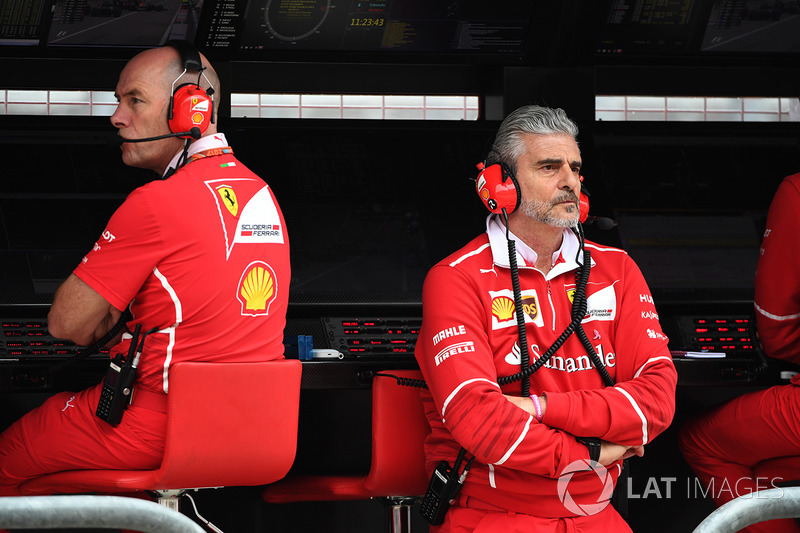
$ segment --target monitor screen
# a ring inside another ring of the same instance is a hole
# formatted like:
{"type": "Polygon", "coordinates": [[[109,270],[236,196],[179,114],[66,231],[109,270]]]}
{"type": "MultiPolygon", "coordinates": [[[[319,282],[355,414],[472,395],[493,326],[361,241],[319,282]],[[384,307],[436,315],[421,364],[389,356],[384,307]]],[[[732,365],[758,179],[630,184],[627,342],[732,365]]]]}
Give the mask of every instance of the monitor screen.
{"type": "Polygon", "coordinates": [[[202,31],[206,41],[197,43],[210,51],[225,51],[241,53],[251,51],[250,58],[270,59],[279,51],[304,51],[330,53],[343,52],[396,52],[485,53],[503,56],[518,55],[523,52],[534,2],[521,2],[517,0],[499,0],[492,2],[433,2],[425,0],[216,0],[206,14],[209,31],[202,31]]]}
{"type": "Polygon", "coordinates": [[[800,8],[796,2],[766,2],[762,0],[715,0],[710,14],[701,45],[701,52],[774,53],[800,53],[800,19],[798,15],[800,8]]]}
{"type": "Polygon", "coordinates": [[[0,4],[0,45],[33,46],[39,45],[46,20],[50,10],[51,0],[3,0],[0,4]]]}
{"type": "Polygon", "coordinates": [[[693,24],[695,13],[701,6],[699,0],[612,0],[605,20],[601,22],[598,42],[595,51],[597,55],[604,56],[643,54],[649,55],[681,54],[690,50],[693,32],[693,24]]]}
{"type": "Polygon", "coordinates": [[[194,41],[203,0],[56,0],[46,46],[107,47],[144,48],[159,46],[171,39],[194,41]]]}

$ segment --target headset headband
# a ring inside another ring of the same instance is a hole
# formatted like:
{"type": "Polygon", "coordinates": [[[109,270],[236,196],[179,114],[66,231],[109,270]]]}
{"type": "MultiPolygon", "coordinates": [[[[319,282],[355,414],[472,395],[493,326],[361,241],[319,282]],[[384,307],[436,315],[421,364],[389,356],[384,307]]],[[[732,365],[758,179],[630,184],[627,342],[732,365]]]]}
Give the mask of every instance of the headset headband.
{"type": "Polygon", "coordinates": [[[171,40],[166,43],[166,46],[170,46],[176,49],[180,55],[182,67],[187,71],[195,71],[200,72],[203,70],[201,57],[199,53],[189,41],[179,40],[171,40]]]}

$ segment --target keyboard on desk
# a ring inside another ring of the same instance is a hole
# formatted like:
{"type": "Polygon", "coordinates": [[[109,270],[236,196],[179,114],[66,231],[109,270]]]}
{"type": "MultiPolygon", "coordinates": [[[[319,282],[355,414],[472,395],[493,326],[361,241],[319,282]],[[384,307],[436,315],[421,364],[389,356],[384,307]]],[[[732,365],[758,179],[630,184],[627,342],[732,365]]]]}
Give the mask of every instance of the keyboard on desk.
{"type": "MultiPolygon", "coordinates": [[[[52,359],[62,359],[76,355],[80,349],[72,342],[53,338],[47,330],[47,323],[45,319],[1,319],[0,324],[0,360],[33,361],[52,359]]],[[[107,358],[108,351],[104,350],[99,354],[94,355],[107,358]]]]}
{"type": "Polygon", "coordinates": [[[707,313],[702,315],[680,315],[662,319],[662,324],[670,339],[670,347],[679,375],[679,384],[699,384],[738,381],[746,382],[755,380],[764,369],[764,362],[756,347],[751,326],[751,317],[744,315],[707,313]]]}

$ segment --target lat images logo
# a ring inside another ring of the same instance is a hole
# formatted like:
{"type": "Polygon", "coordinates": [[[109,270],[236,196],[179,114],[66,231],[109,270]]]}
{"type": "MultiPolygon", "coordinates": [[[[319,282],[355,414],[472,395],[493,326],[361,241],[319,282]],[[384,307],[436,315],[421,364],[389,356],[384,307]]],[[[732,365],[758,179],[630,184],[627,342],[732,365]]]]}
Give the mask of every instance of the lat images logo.
{"type": "Polygon", "coordinates": [[[557,480],[557,490],[559,498],[567,510],[577,515],[582,516],[595,515],[604,509],[609,504],[614,489],[614,485],[612,477],[606,468],[597,462],[590,460],[580,460],[569,463],[557,480]],[[583,503],[579,503],[575,501],[569,492],[568,487],[574,475],[579,472],[587,472],[593,471],[602,485],[602,489],[595,502],[583,503]]]}

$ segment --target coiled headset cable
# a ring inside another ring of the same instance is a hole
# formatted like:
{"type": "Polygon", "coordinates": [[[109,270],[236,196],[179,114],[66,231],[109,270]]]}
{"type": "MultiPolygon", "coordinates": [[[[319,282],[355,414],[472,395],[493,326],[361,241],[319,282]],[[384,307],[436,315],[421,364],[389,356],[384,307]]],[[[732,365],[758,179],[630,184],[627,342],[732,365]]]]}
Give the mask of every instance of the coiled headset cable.
{"type": "MultiPolygon", "coordinates": [[[[522,380],[522,397],[530,396],[530,377],[549,360],[571,335],[575,333],[607,386],[612,386],[614,382],[591,343],[582,326],[582,320],[586,315],[588,307],[586,289],[591,267],[591,252],[585,249],[585,240],[582,227],[579,222],[573,230],[579,241],[579,248],[575,260],[579,266],[575,273],[576,281],[576,290],[573,296],[570,323],[547,351],[531,365],[530,361],[516,255],[515,241],[510,236],[508,216],[506,209],[502,209],[506,230],[506,235],[519,340],[521,372],[498,379],[498,385],[503,386],[522,380]]],[[[448,507],[460,490],[474,460],[474,455],[468,460],[463,470],[459,472],[460,466],[468,451],[462,446],[452,468],[445,462],[441,462],[435,471],[421,507],[423,516],[434,526],[441,523],[448,507]]],[[[427,383],[423,380],[405,378],[388,373],[378,372],[375,377],[393,377],[399,385],[428,389],[427,383]]]]}

